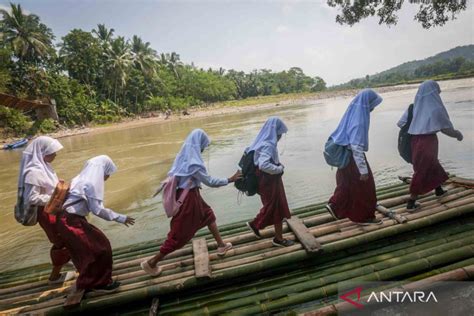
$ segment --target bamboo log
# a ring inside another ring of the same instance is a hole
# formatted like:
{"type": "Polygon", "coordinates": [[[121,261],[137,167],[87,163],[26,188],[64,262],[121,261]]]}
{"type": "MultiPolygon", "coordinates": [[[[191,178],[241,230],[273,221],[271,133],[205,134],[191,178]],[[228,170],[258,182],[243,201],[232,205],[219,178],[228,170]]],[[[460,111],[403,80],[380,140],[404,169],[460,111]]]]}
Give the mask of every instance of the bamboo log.
{"type": "Polygon", "coordinates": [[[401,224],[407,222],[407,218],[405,216],[397,214],[394,212],[386,208],[381,205],[377,205],[377,210],[384,215],[390,218],[395,220],[399,223],[401,224]]]}

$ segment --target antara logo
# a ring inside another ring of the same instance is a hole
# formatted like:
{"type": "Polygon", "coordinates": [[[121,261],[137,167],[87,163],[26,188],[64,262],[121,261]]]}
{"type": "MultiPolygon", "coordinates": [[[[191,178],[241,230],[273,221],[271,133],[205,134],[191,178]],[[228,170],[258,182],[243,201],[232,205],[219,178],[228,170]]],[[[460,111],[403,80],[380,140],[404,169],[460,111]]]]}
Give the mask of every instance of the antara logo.
{"type": "Polygon", "coordinates": [[[369,303],[373,300],[380,303],[387,302],[403,303],[405,302],[418,303],[439,302],[433,292],[429,292],[428,295],[422,291],[414,291],[413,293],[401,291],[391,291],[387,292],[378,292],[380,293],[372,292],[366,302],[369,303]]]}
{"type": "MultiPolygon", "coordinates": [[[[422,291],[407,292],[405,291],[397,291],[393,291],[379,292],[371,292],[366,301],[368,303],[403,303],[407,302],[414,303],[421,303],[438,302],[438,301],[434,293],[431,290],[428,294],[422,291]]],[[[361,291],[364,289],[361,287],[357,287],[352,290],[339,296],[340,298],[353,305],[358,309],[362,309],[364,306],[361,301],[361,291]],[[356,301],[349,297],[352,295],[357,295],[356,301]]]]}

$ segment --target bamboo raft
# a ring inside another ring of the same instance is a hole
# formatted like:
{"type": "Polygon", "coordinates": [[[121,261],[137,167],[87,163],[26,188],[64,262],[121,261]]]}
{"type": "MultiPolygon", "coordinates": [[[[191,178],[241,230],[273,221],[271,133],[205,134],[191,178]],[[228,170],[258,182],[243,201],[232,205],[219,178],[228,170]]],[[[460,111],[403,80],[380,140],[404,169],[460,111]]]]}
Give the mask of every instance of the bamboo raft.
{"type": "Polygon", "coordinates": [[[405,204],[409,195],[407,183],[399,183],[377,190],[378,206],[377,218],[383,219],[383,225],[359,226],[345,219],[335,221],[324,208],[325,202],[292,210],[293,218],[284,227],[284,238],[297,241],[295,245],[285,248],[272,247],[273,228],[261,230],[263,238],[258,241],[242,221],[219,227],[224,240],[233,243],[234,247],[225,257],[219,257],[216,252],[217,245],[208,231],[199,231],[192,243],[171,254],[161,264],[164,273],[157,277],[149,277],[139,268],[139,263],[157,252],[162,241],[150,241],[114,249],[113,277],[122,283],[117,293],[109,294],[87,293],[79,306],[67,309],[62,306],[75,281],[53,287],[46,284],[50,269],[48,264],[0,273],[0,314],[39,314],[54,315],[67,313],[116,312],[132,315],[149,313],[151,307],[161,315],[249,314],[287,312],[317,314],[330,314],[337,310],[337,282],[351,280],[398,280],[401,286],[463,268],[465,278],[473,278],[472,267],[474,260],[474,181],[452,176],[445,185],[449,193],[439,199],[432,194],[420,197],[421,208],[413,213],[406,212],[405,204]]]}

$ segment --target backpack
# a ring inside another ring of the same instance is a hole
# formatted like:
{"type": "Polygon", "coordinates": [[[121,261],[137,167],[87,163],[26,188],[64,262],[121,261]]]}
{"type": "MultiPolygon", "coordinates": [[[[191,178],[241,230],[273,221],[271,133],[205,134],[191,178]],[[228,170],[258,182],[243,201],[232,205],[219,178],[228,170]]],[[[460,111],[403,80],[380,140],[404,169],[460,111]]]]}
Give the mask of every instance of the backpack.
{"type": "Polygon", "coordinates": [[[324,152],[324,157],[328,165],[342,169],[348,165],[350,161],[350,155],[351,153],[347,146],[337,145],[330,136],[325,145],[324,152]]]}
{"type": "Polygon", "coordinates": [[[244,153],[238,164],[241,169],[242,173],[242,178],[234,182],[234,186],[240,191],[244,193],[248,196],[252,196],[256,194],[258,189],[258,179],[256,173],[256,168],[254,162],[254,151],[247,152],[249,153],[244,153]]]}
{"type": "Polygon", "coordinates": [[[25,226],[31,226],[36,225],[37,221],[37,213],[38,207],[35,205],[30,205],[29,203],[25,203],[23,198],[25,189],[24,182],[18,189],[17,202],[14,208],[14,216],[17,222],[25,226]]]}
{"type": "Polygon", "coordinates": [[[411,135],[408,132],[410,126],[412,121],[413,115],[413,109],[414,105],[412,104],[411,104],[408,109],[408,116],[406,124],[400,129],[398,137],[398,150],[400,155],[406,162],[411,163],[412,163],[411,139],[411,135]]]}
{"type": "Polygon", "coordinates": [[[50,199],[46,205],[44,209],[45,212],[49,214],[55,214],[58,212],[62,211],[64,203],[68,195],[70,186],[63,180],[59,180],[58,184],[57,184],[55,189],[52,194],[50,199]]]}
{"type": "Polygon", "coordinates": [[[176,200],[176,193],[178,186],[179,178],[175,176],[168,176],[161,184],[161,186],[153,196],[154,197],[163,191],[162,197],[162,201],[165,212],[168,218],[175,216],[178,212],[186,197],[190,190],[191,189],[184,189],[180,196],[178,200],[176,200]]]}

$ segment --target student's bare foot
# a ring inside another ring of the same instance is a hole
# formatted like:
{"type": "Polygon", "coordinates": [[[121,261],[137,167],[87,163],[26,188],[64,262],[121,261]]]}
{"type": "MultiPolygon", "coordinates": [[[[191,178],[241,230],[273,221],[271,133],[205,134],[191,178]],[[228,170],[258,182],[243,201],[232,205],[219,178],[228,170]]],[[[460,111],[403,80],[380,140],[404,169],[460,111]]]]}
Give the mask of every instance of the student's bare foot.
{"type": "Polygon", "coordinates": [[[142,261],[140,265],[142,269],[143,270],[148,274],[151,276],[157,276],[161,274],[162,270],[162,268],[161,267],[157,265],[154,267],[153,267],[149,264],[148,260],[142,261]]]}
{"type": "Polygon", "coordinates": [[[221,247],[218,247],[217,254],[220,256],[224,256],[227,252],[228,251],[231,249],[232,249],[233,245],[229,242],[227,243],[221,247]]]}

